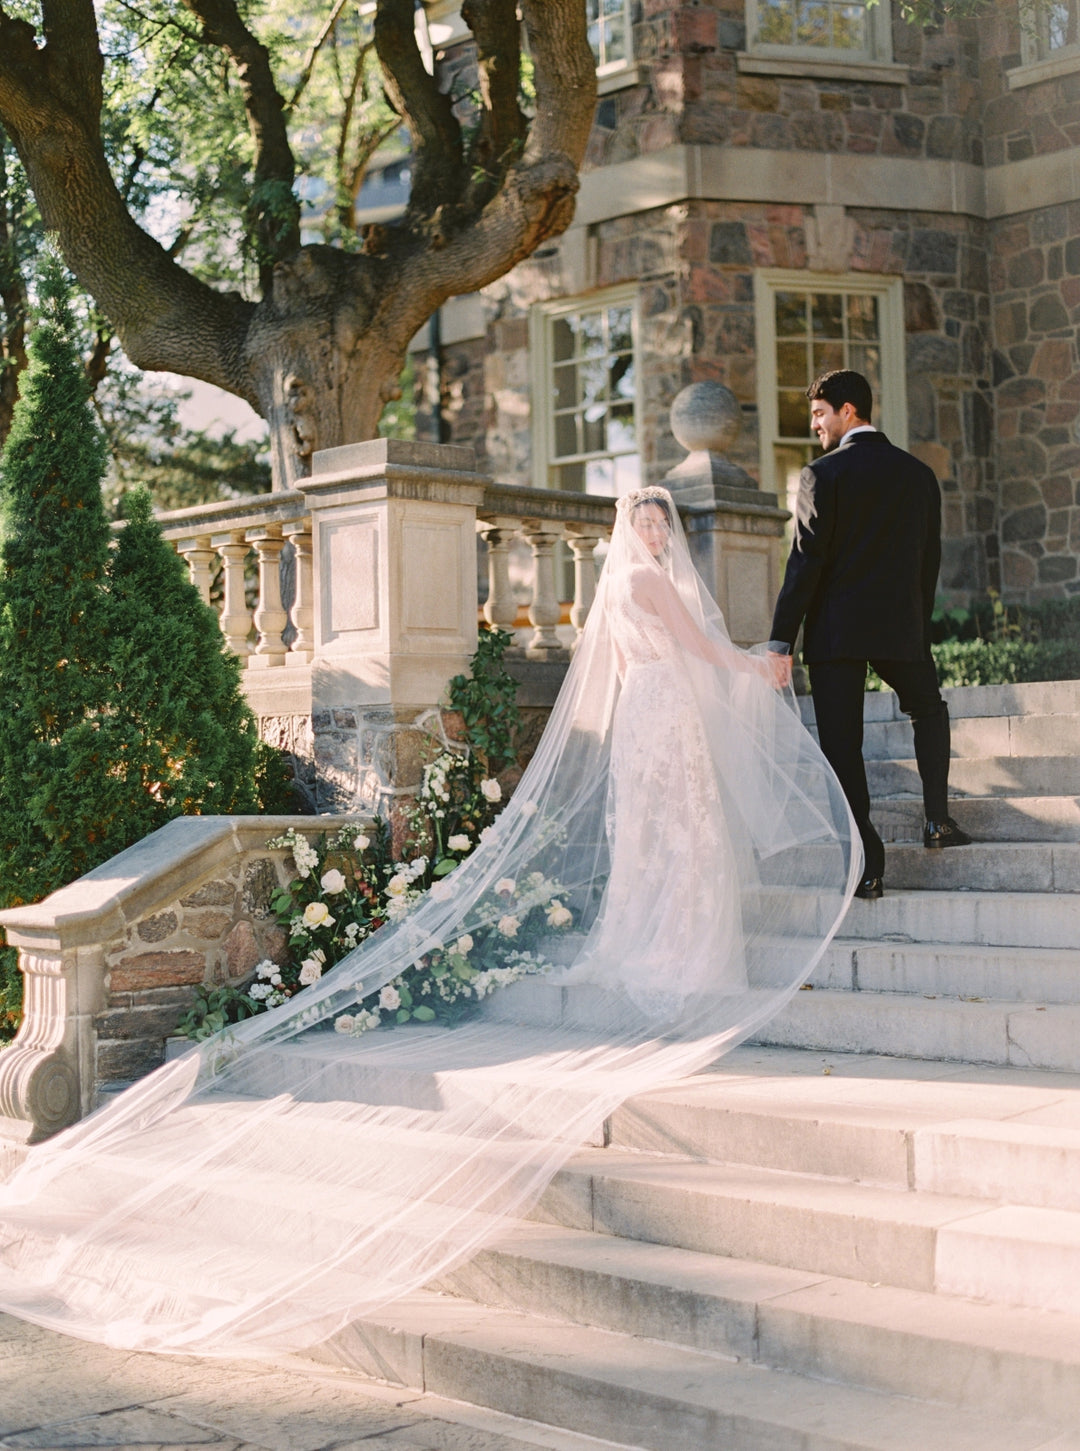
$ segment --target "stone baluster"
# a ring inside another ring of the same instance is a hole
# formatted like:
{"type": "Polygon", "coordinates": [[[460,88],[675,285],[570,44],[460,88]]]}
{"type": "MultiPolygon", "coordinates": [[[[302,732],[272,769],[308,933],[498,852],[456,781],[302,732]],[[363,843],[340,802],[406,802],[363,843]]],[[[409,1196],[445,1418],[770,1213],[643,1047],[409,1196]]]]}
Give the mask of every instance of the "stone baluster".
{"type": "Polygon", "coordinates": [[[201,535],[196,537],[179,541],[177,551],[185,560],[188,566],[190,579],[205,604],[209,605],[214,562],[216,558],[209,535],[201,535]]]}
{"type": "Polygon", "coordinates": [[[488,586],[488,597],[483,610],[484,617],[488,623],[508,631],[513,631],[517,613],[517,603],[514,597],[509,575],[509,554],[512,541],[519,529],[518,520],[511,518],[496,517],[478,522],[477,528],[487,544],[488,586]]]}
{"type": "Polygon", "coordinates": [[[562,534],[563,526],[557,521],[527,519],[522,521],[521,531],[531,547],[534,567],[532,600],[529,609],[529,619],[535,630],[527,648],[527,655],[542,658],[563,648],[556,632],[561,613],[556,586],[555,546],[562,534]]]}
{"type": "Polygon", "coordinates": [[[314,613],[312,535],[310,518],[286,522],[283,526],[283,535],[292,541],[295,552],[295,591],[290,614],[295,636],[286,658],[286,664],[299,666],[311,662],[314,650],[314,613]]]}
{"type": "Polygon", "coordinates": [[[597,579],[595,559],[595,551],[604,533],[595,526],[570,523],[566,527],[567,541],[572,553],[574,565],[574,599],[570,614],[570,619],[578,636],[583,629],[595,596],[597,579]]]}
{"type": "Polygon", "coordinates": [[[243,660],[250,656],[251,648],[248,638],[252,622],[251,613],[246,604],[245,567],[250,548],[243,531],[233,531],[221,536],[215,536],[212,541],[223,562],[223,605],[220,623],[228,648],[243,660]]]}
{"type": "Polygon", "coordinates": [[[281,637],[289,618],[282,604],[280,578],[280,558],[283,547],[282,524],[269,521],[246,531],[246,539],[255,546],[258,562],[258,603],[253,617],[257,635],[254,653],[249,658],[249,668],[272,668],[284,665],[287,650],[281,637]]]}

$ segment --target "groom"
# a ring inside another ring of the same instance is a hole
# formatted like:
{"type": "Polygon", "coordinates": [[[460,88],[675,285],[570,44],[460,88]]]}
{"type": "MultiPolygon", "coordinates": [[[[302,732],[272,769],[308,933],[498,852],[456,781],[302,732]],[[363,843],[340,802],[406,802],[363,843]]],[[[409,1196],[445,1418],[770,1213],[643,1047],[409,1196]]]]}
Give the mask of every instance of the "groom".
{"type": "Polygon", "coordinates": [[[929,629],[940,559],[940,490],[933,472],[871,425],[872,393],[866,378],[850,369],[824,373],[810,386],[811,426],[825,454],[801,470],[794,541],[774,614],[771,649],[782,656],[777,668],[784,673],[800,627],[805,621],[803,655],[808,666],[821,748],[840,779],[862,837],[866,866],[855,895],[875,900],[883,894],[884,846],[870,819],[870,800],[862,752],[864,687],[868,662],[898,695],[900,707],[913,721],[915,754],[924,792],[924,847],[962,846],[971,840],[948,815],[949,718],[930,650],[929,629]]]}

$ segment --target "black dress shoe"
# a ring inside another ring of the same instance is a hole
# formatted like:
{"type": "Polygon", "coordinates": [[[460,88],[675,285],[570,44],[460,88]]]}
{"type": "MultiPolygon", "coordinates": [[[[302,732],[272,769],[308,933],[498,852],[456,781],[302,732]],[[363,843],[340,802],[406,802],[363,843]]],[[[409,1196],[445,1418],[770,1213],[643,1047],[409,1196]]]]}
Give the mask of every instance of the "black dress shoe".
{"type": "Polygon", "coordinates": [[[874,900],[883,897],[883,879],[879,876],[866,876],[855,889],[854,896],[861,899],[874,900]]]}
{"type": "Polygon", "coordinates": [[[924,823],[923,844],[925,848],[934,849],[971,844],[972,838],[960,828],[950,816],[938,822],[928,820],[924,823]]]}

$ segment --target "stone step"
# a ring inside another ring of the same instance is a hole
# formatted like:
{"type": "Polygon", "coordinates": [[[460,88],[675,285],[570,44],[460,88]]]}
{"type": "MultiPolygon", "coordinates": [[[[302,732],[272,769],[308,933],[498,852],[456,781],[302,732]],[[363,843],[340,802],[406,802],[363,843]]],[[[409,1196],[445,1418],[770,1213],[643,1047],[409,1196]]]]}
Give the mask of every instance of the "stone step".
{"type": "MultiPolygon", "coordinates": [[[[953,718],[951,722],[951,752],[954,758],[982,759],[993,757],[1065,757],[1074,752],[1080,739],[1080,714],[953,718]]],[[[904,761],[913,758],[913,730],[906,717],[895,719],[867,721],[864,726],[863,753],[868,761],[904,761]]]]}
{"type": "MultiPolygon", "coordinates": [[[[950,798],[958,801],[968,797],[993,797],[1080,796],[1080,752],[1074,755],[1058,756],[996,756],[984,758],[953,758],[949,775],[950,798]]],[[[867,762],[867,777],[872,797],[879,799],[910,796],[922,802],[922,789],[916,761],[908,760],[872,760],[867,762]]]]}
{"type": "Polygon", "coordinates": [[[518,1225],[468,1263],[437,1281],[437,1289],[478,1303],[738,1358],[741,1362],[922,1400],[934,1400],[1015,1419],[1039,1417],[1063,1426],[1080,1422],[1080,1319],[835,1278],[558,1227],[518,1225]]]}
{"type": "Polygon", "coordinates": [[[1002,1065],[1066,1072],[1080,1072],[1080,1005],[1005,1002],[989,999],[962,1000],[905,993],[832,991],[815,989],[799,992],[753,1039],[757,1043],[831,1052],[878,1053],[945,1061],[1002,1065]]]}
{"type": "MultiPolygon", "coordinates": [[[[1080,681],[1050,681],[1007,685],[946,688],[943,692],[953,720],[987,717],[1013,717],[1080,716],[1080,681]]],[[[864,696],[864,719],[867,723],[907,719],[900,713],[896,695],[890,691],[867,691],[864,696]]],[[[812,696],[805,696],[798,701],[803,720],[812,724],[814,717],[812,696]]]]}
{"type": "Polygon", "coordinates": [[[1000,1415],[826,1382],[651,1339],[420,1293],[338,1334],[317,1352],[319,1360],[424,1389],[428,1392],[652,1451],[847,1451],[910,1451],[917,1446],[961,1451],[1077,1451],[1046,1416],[1005,1422],[1000,1415]]]}
{"type": "Polygon", "coordinates": [[[921,1194],[740,1165],[703,1163],[615,1150],[585,1150],[560,1170],[530,1217],[536,1221],[824,1274],[873,1281],[930,1292],[935,1288],[936,1235],[943,1226],[989,1212],[986,1204],[972,1197],[921,1194]]]}
{"type": "Polygon", "coordinates": [[[733,1163],[891,1187],[1053,1208],[1080,1209],[1080,1075],[982,1068],[877,1056],[744,1047],[729,1052],[713,1070],[630,1099],[613,1114],[608,1128],[611,1146],[633,1152],[733,1163]]]}
{"type": "MultiPolygon", "coordinates": [[[[974,838],[983,842],[1022,841],[1038,843],[1080,841],[1080,796],[1050,796],[1010,797],[986,796],[964,798],[953,803],[955,820],[974,838]]],[[[871,815],[874,824],[884,841],[922,842],[924,814],[921,797],[873,799],[871,815]]]]}
{"type": "MultiPolygon", "coordinates": [[[[955,891],[891,890],[887,852],[885,896],[875,901],[853,900],[841,927],[845,938],[862,940],[974,945],[1061,948],[1074,949],[1080,941],[1080,893],[1045,893],[1034,891],[955,891]]],[[[967,847],[941,853],[942,858],[963,855],[967,847]]],[[[828,926],[823,912],[821,926],[828,926]]]]}
{"type": "Polygon", "coordinates": [[[1080,1276],[1080,1212],[1053,1208],[991,1204],[973,1197],[893,1189],[729,1164],[716,1165],[610,1150],[585,1151],[560,1171],[531,1216],[535,1221],[830,1276],[918,1291],[967,1296],[1000,1304],[1076,1314],[1080,1276]]]}
{"type": "Polygon", "coordinates": [[[977,947],[960,944],[904,944],[835,938],[810,978],[813,988],[869,993],[913,994],[929,998],[952,997],[968,1001],[995,999],[1005,1003],[1080,1004],[1080,952],[1062,948],[977,947]]]}
{"type": "MultiPolygon", "coordinates": [[[[1080,892],[1080,842],[977,842],[968,847],[929,851],[918,842],[892,842],[886,851],[886,888],[938,891],[1080,892]]],[[[966,803],[958,803],[958,814],[963,814],[966,803]]]]}

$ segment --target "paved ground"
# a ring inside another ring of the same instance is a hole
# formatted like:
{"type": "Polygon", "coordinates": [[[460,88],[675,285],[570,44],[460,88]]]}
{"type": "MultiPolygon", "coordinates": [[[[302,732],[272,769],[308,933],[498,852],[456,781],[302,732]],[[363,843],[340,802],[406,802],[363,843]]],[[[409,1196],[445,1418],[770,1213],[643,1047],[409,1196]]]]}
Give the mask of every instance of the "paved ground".
{"type": "Polygon", "coordinates": [[[295,1360],[272,1363],[189,1359],[116,1351],[54,1334],[0,1315],[0,1448],[6,1451],[74,1451],[78,1448],[111,1448],[115,1451],[527,1451],[599,1451],[610,1444],[446,1401],[422,1393],[387,1387],[295,1360]]]}

